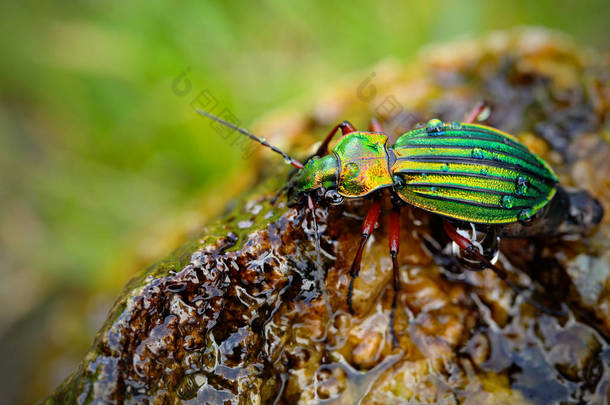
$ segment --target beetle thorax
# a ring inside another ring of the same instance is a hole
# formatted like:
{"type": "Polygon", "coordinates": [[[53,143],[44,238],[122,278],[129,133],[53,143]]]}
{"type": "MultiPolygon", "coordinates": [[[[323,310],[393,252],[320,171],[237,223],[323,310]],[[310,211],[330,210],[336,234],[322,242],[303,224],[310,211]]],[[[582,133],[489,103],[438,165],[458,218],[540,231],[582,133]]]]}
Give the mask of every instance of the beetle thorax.
{"type": "Polygon", "coordinates": [[[382,133],[361,132],[357,131],[343,136],[332,149],[339,165],[339,178],[337,184],[337,192],[346,197],[360,197],[382,188],[391,186],[393,183],[388,164],[388,153],[386,148],[387,136],[382,133]]]}

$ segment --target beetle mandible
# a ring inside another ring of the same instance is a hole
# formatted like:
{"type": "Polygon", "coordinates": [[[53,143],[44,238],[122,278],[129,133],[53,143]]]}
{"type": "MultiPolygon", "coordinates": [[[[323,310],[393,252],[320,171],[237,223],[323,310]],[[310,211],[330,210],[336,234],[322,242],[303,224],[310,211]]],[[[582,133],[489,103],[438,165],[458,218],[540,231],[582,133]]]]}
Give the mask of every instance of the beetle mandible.
{"type": "MultiPolygon", "coordinates": [[[[353,314],[352,297],[354,282],[359,273],[363,250],[380,215],[380,192],[389,188],[393,207],[390,216],[389,249],[392,262],[394,291],[390,316],[390,333],[396,346],[394,320],[400,283],[398,263],[400,207],[407,204],[443,217],[443,228],[465,258],[479,262],[481,268],[489,268],[519,293],[523,290],[508,278],[507,273],[495,265],[481,244],[465,235],[459,228],[472,224],[491,234],[490,240],[497,243],[497,236],[520,237],[583,232],[598,224],[603,216],[602,205],[585,191],[571,192],[559,186],[557,177],[549,165],[512,136],[495,128],[474,123],[480,116],[489,111],[485,103],[480,103],[467,114],[462,122],[446,123],[434,118],[424,126],[404,133],[391,145],[378,120],[373,119],[369,131],[358,131],[348,120],[336,125],[322,143],[315,154],[302,163],[247,131],[201,110],[197,112],[232,128],[282,155],[285,161],[297,169],[283,190],[288,190],[289,205],[307,204],[315,218],[314,210],[317,203],[337,205],[348,199],[368,197],[372,202],[363,222],[359,247],[351,266],[347,300],[349,311],[353,314]],[[340,129],[343,135],[330,150],[328,145],[340,129]]],[[[545,308],[526,297],[527,301],[539,309],[558,314],[563,314],[545,308]]]]}

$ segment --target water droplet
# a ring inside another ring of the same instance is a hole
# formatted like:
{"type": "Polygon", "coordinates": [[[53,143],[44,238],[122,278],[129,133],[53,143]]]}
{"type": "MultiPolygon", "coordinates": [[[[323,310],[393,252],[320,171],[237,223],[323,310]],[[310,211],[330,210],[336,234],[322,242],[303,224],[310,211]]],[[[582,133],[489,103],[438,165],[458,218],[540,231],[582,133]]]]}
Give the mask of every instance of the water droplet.
{"type": "Polygon", "coordinates": [[[453,130],[460,130],[462,129],[462,125],[461,123],[457,121],[453,121],[452,123],[451,121],[450,128],[453,130]]]}
{"type": "Polygon", "coordinates": [[[291,164],[292,162],[292,160],[290,158],[286,157],[285,156],[284,161],[286,164],[291,164]]]}
{"type": "Polygon", "coordinates": [[[478,148],[473,148],[471,154],[472,158],[477,159],[483,159],[484,157],[484,153],[482,149],[478,148]]]}
{"type": "Polygon", "coordinates": [[[449,167],[450,168],[448,163],[443,163],[441,166],[441,170],[445,172],[449,171],[449,167]]]}
{"type": "Polygon", "coordinates": [[[427,128],[433,128],[437,127],[442,126],[443,122],[439,119],[435,118],[430,120],[429,120],[427,124],[426,125],[427,128]]]}
{"type": "Polygon", "coordinates": [[[529,186],[529,181],[526,177],[520,176],[516,179],[515,189],[516,187],[516,192],[518,195],[522,195],[526,194],[529,186]]]}
{"type": "Polygon", "coordinates": [[[481,174],[486,175],[488,174],[488,169],[486,168],[482,168],[480,171],[481,174]]]}
{"type": "Polygon", "coordinates": [[[503,207],[508,209],[512,208],[514,204],[514,200],[512,196],[508,195],[502,196],[501,203],[503,207]]]}
{"type": "Polygon", "coordinates": [[[434,193],[437,193],[438,191],[438,187],[434,186],[433,186],[429,188],[430,191],[434,193]]]}
{"type": "Polygon", "coordinates": [[[441,120],[434,118],[436,119],[431,119],[426,125],[426,132],[430,135],[438,134],[438,133],[442,132],[443,128],[443,123],[441,120]]]}
{"type": "Polygon", "coordinates": [[[262,211],[263,207],[261,204],[254,204],[248,207],[249,211],[249,212],[255,215],[259,214],[262,211]]]}
{"type": "Polygon", "coordinates": [[[434,147],[429,147],[429,152],[433,153],[435,151],[434,147]]]}
{"type": "Polygon", "coordinates": [[[240,229],[246,229],[251,227],[254,223],[252,220],[243,220],[238,222],[237,227],[240,229]]]}
{"type": "Polygon", "coordinates": [[[176,392],[179,398],[184,400],[188,400],[196,397],[198,389],[199,388],[197,384],[193,375],[185,375],[180,381],[177,387],[176,392]]]}
{"type": "Polygon", "coordinates": [[[524,209],[519,212],[519,213],[517,217],[518,221],[524,225],[531,223],[533,219],[533,217],[532,213],[530,209],[524,209]]]}
{"type": "Polygon", "coordinates": [[[421,177],[422,177],[423,180],[427,180],[428,178],[428,174],[426,173],[422,173],[421,177]]]}

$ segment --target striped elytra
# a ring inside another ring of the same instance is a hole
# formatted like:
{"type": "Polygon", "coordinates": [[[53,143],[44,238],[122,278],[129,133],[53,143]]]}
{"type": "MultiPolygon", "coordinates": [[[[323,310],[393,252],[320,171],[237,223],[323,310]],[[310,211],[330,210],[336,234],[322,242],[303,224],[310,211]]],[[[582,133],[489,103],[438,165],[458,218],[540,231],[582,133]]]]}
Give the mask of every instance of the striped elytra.
{"type": "Polygon", "coordinates": [[[395,187],[395,191],[405,202],[437,214],[474,223],[499,224],[527,220],[548,203],[555,194],[556,176],[547,164],[510,135],[491,127],[476,124],[454,123],[443,123],[439,120],[431,120],[425,128],[416,129],[403,134],[389,150],[394,157],[390,173],[400,176],[402,181],[395,187]]]}

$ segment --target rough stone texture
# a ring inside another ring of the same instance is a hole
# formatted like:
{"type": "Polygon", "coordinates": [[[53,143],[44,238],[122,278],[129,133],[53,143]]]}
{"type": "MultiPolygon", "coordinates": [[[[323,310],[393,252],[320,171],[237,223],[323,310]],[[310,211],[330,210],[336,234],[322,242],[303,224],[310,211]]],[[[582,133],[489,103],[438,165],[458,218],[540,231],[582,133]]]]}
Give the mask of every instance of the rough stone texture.
{"type": "MultiPolygon", "coordinates": [[[[257,155],[261,182],[238,201],[223,219],[203,229],[201,238],[186,245],[169,258],[148,268],[125,288],[80,366],[45,402],[50,403],[124,402],[129,403],[279,403],[441,403],[445,404],[552,403],[607,403],[610,399],[610,348],[609,215],[594,233],[585,239],[502,240],[500,263],[522,285],[536,289],[535,299],[551,304],[566,303],[571,317],[562,320],[536,311],[489,271],[454,274],[444,271],[425,247],[425,241],[445,244],[437,218],[416,209],[403,208],[399,261],[402,281],[396,323],[399,347],[393,348],[388,332],[389,310],[392,298],[386,215],[368,245],[354,292],[355,317],[348,314],[345,300],[349,267],[359,241],[360,222],[370,202],[359,200],[316,212],[322,235],[321,269],[317,262],[311,213],[268,202],[288,173],[273,154],[257,155]],[[320,292],[318,275],[326,270],[325,295],[320,292]]],[[[457,121],[477,100],[488,100],[493,108],[489,124],[512,133],[552,164],[564,185],[585,188],[600,199],[607,212],[610,207],[609,160],[610,65],[607,57],[581,50],[562,37],[537,30],[497,33],[480,40],[428,48],[412,66],[386,62],[330,91],[309,115],[285,114],[268,120],[256,132],[267,135],[282,133],[295,150],[307,150],[334,122],[347,117],[360,126],[375,114],[394,135],[432,117],[457,121]]]]}

